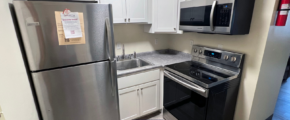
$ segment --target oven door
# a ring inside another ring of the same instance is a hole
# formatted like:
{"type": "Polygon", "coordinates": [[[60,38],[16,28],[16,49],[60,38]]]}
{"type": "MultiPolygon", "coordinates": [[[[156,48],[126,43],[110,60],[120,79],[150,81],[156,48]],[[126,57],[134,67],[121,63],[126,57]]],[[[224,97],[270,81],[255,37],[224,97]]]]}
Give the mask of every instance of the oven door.
{"type": "Polygon", "coordinates": [[[233,6],[234,0],[221,0],[217,1],[213,0],[193,0],[191,1],[185,1],[180,3],[180,30],[189,31],[199,32],[216,33],[230,34],[231,30],[231,24],[230,24],[232,20],[233,6]]]}
{"type": "Polygon", "coordinates": [[[171,72],[165,71],[164,74],[165,75],[164,80],[164,104],[163,104],[165,109],[164,112],[164,118],[167,120],[198,120],[204,120],[206,119],[206,115],[208,98],[208,90],[203,88],[180,77],[171,72]]]}

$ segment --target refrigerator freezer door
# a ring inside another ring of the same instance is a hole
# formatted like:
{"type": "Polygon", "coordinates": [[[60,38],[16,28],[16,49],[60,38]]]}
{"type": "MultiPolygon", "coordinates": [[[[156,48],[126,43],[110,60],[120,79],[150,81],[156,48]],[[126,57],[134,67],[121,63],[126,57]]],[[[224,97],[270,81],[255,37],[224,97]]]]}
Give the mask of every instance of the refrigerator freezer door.
{"type": "MultiPolygon", "coordinates": [[[[110,66],[109,62],[100,62],[96,63],[60,69],[47,71],[44,72],[32,73],[34,85],[36,90],[37,96],[39,103],[43,119],[46,120],[119,120],[118,96],[116,79],[111,80],[110,66]]],[[[115,67],[116,63],[112,62],[111,66],[115,67]]],[[[116,72],[112,73],[116,76],[116,72]]]]}
{"type": "Polygon", "coordinates": [[[114,42],[114,37],[112,21],[112,6],[108,4],[98,4],[95,2],[65,2],[31,1],[14,1],[14,6],[16,13],[22,37],[22,39],[29,65],[31,71],[35,71],[56,68],[67,66],[99,61],[108,60],[107,47],[110,42],[111,56],[115,56],[113,44],[114,42]],[[58,37],[55,11],[63,11],[67,8],[72,12],[78,12],[83,14],[84,21],[85,43],[83,44],[60,45],[58,37]],[[109,24],[106,24],[106,20],[108,18],[109,24]],[[108,32],[108,25],[111,27],[108,32]],[[108,35],[110,35],[110,39],[108,39],[108,35]]]}

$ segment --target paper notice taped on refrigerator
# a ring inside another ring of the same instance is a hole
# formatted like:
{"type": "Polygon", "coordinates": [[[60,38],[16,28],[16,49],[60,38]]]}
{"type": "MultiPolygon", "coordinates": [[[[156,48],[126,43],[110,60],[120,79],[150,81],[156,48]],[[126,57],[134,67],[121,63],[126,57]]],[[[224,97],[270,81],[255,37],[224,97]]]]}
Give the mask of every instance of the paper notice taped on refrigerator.
{"type": "MultiPolygon", "coordinates": [[[[61,11],[55,11],[55,15],[57,31],[58,37],[59,45],[71,45],[80,44],[84,44],[86,43],[85,38],[85,33],[84,24],[83,13],[77,13],[79,21],[80,29],[81,31],[75,31],[77,30],[79,29],[78,26],[74,25],[69,25],[70,23],[63,22],[62,16],[63,12],[61,11]],[[65,32],[70,32],[67,34],[72,34],[68,36],[65,32]],[[76,30],[74,31],[71,30],[76,30]],[[78,35],[73,35],[76,34],[78,35]],[[75,37],[77,38],[74,38],[75,37]]],[[[78,21],[76,21],[76,20],[72,22],[73,24],[78,21]]],[[[73,13],[73,15],[77,15],[75,14],[73,13]]]]}

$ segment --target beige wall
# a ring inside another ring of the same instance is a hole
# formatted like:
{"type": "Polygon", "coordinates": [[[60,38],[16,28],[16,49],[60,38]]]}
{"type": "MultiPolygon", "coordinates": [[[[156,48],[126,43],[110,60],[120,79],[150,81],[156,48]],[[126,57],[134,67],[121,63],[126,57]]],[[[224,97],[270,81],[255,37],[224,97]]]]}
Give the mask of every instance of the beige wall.
{"type": "Polygon", "coordinates": [[[267,40],[263,58],[261,68],[255,93],[255,95],[251,112],[250,119],[253,120],[259,120],[264,118],[270,115],[274,112],[274,110],[280,89],[285,70],[290,53],[290,33],[289,35],[290,27],[290,20],[289,18],[285,27],[283,27],[271,26],[269,32],[267,40]]]}
{"type": "MultiPolygon", "coordinates": [[[[143,25],[139,24],[115,24],[114,26],[115,38],[115,42],[116,44],[120,43],[121,44],[125,44],[125,53],[128,54],[133,54],[134,51],[138,52],[136,53],[151,51],[163,49],[167,49],[169,45],[169,39],[168,35],[162,35],[152,34],[146,33],[143,31],[144,29],[143,25]],[[155,44],[155,39],[157,39],[157,44],[155,44]]],[[[122,49],[117,50],[116,48],[116,55],[121,55],[122,53],[122,49]]]]}
{"type": "Polygon", "coordinates": [[[38,120],[38,118],[35,106],[30,87],[25,68],[16,36],[8,4],[12,0],[0,0],[0,13],[1,17],[0,22],[1,22],[0,27],[0,42],[1,40],[0,49],[0,74],[1,72],[0,79],[0,104],[4,113],[6,120],[38,120]]]}
{"type": "MultiPolygon", "coordinates": [[[[194,41],[194,44],[202,45],[216,48],[219,47],[226,50],[234,51],[244,53],[246,54],[246,56],[242,79],[237,104],[236,112],[235,116],[235,120],[249,120],[251,113],[255,92],[257,88],[258,79],[262,62],[264,52],[267,38],[272,18],[274,8],[275,4],[275,0],[256,0],[252,22],[251,27],[250,34],[246,35],[237,35],[233,36],[225,35],[203,34],[195,33],[188,33],[181,35],[171,35],[170,37],[171,41],[169,45],[169,48],[185,52],[190,53],[191,51],[190,41],[194,41]]],[[[263,119],[251,119],[254,120],[263,120],[267,118],[264,113],[259,118],[263,117],[263,119]]],[[[272,105],[271,107],[265,107],[271,110],[274,109],[272,105]]],[[[267,117],[271,115],[268,111],[267,117]]]]}

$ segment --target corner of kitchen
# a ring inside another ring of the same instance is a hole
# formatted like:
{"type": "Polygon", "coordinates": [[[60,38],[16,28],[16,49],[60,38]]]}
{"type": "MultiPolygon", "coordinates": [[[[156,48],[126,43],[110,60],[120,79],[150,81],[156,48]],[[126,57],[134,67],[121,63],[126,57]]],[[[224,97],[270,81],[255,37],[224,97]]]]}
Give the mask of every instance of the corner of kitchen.
{"type": "Polygon", "coordinates": [[[288,13],[290,9],[290,0],[272,0],[268,1],[258,0],[2,0],[0,4],[1,25],[0,30],[0,120],[286,120],[290,119],[290,84],[288,80],[290,76],[290,41],[288,13]]]}

